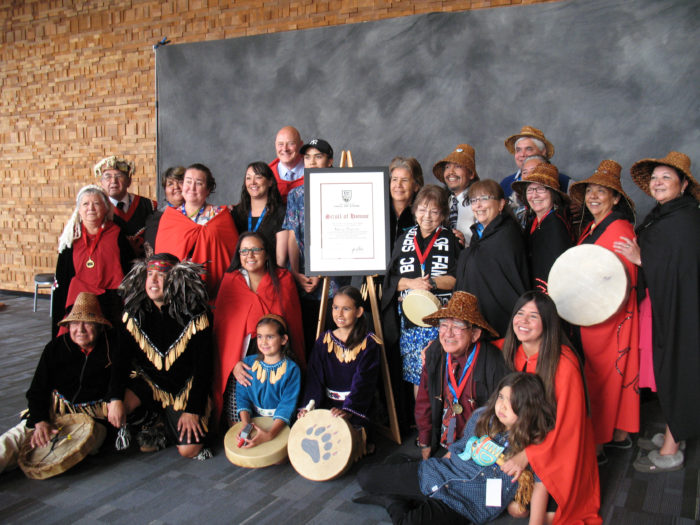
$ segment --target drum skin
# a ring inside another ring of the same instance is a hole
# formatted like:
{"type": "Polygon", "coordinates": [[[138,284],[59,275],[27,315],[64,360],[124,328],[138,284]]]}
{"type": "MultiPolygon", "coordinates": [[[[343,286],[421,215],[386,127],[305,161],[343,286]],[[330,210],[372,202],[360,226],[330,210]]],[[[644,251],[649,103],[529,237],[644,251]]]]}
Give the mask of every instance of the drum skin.
{"type": "Polygon", "coordinates": [[[405,316],[414,324],[421,327],[428,327],[432,326],[423,322],[423,318],[437,311],[440,307],[440,301],[435,295],[425,290],[413,289],[404,298],[402,304],[402,310],[405,316]]]}
{"type": "MultiPolygon", "coordinates": [[[[279,463],[287,458],[287,443],[290,432],[289,426],[285,426],[274,439],[250,448],[241,448],[237,447],[239,433],[246,425],[242,422],[238,422],[226,432],[224,440],[225,453],[228,460],[235,465],[246,468],[262,468],[279,463]]],[[[253,423],[264,430],[268,430],[273,425],[273,418],[265,416],[252,418],[253,423]]]]}
{"type": "Polygon", "coordinates": [[[353,429],[345,419],[332,416],[330,410],[318,409],[309,412],[295,423],[290,432],[288,446],[290,462],[296,471],[305,478],[314,481],[326,481],[341,476],[361,454],[361,434],[353,429]]]}
{"type": "Polygon", "coordinates": [[[28,478],[40,480],[50,478],[66,471],[84,459],[95,446],[98,438],[95,428],[96,424],[92,418],[85,414],[68,414],[56,417],[54,425],[59,430],[47,446],[31,448],[31,440],[29,436],[22,445],[18,461],[19,466],[28,478]]]}
{"type": "Polygon", "coordinates": [[[552,266],[548,278],[548,293],[555,303],[560,317],[572,324],[580,326],[591,326],[604,322],[615,314],[626,302],[629,292],[629,279],[624,265],[613,252],[601,246],[590,244],[582,244],[569,249],[559,256],[552,266]]]}

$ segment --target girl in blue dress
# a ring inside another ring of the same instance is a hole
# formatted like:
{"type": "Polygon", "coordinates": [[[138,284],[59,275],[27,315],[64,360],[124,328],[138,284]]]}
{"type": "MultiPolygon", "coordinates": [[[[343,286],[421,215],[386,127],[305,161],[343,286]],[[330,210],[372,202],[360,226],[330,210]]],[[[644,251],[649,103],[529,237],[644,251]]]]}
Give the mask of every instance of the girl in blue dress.
{"type": "Polygon", "coordinates": [[[236,385],[237,414],[241,421],[247,424],[255,416],[270,416],[274,421],[270,429],[266,431],[253,424],[254,430],[249,438],[245,439],[244,448],[249,448],[274,439],[283,428],[291,424],[291,418],[295,411],[300,390],[300,374],[299,367],[291,358],[292,353],[290,348],[287,325],[281,316],[274,314],[267,314],[259,320],[256,328],[258,353],[244,358],[244,363],[251,368],[252,379],[250,386],[236,385]]]}

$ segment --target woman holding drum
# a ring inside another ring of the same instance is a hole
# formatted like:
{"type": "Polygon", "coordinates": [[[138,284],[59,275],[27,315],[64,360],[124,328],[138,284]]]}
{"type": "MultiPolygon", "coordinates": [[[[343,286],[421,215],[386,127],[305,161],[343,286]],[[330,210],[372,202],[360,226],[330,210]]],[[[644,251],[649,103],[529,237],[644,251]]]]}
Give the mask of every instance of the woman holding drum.
{"type": "Polygon", "coordinates": [[[500,334],[504,334],[508,325],[513,305],[524,291],[530,288],[530,278],[524,240],[520,227],[507,207],[503,190],[499,183],[489,179],[474,182],[469,188],[468,195],[475,218],[477,222],[471,227],[472,235],[469,246],[461,253],[457,267],[457,283],[454,289],[466,291],[478,297],[482,313],[490,325],[500,334]]]}
{"type": "MultiPolygon", "coordinates": [[[[603,451],[603,444],[615,448],[631,448],[629,433],[639,431],[639,336],[637,298],[635,289],[637,282],[637,266],[625,256],[619,256],[625,267],[631,289],[628,297],[622,308],[610,318],[592,326],[580,326],[581,343],[585,361],[584,373],[589,387],[594,434],[600,464],[606,461],[603,451]]],[[[592,176],[571,186],[570,193],[574,201],[585,204],[583,222],[584,230],[577,244],[594,244],[612,251],[614,243],[622,237],[633,238],[634,205],[622,188],[620,179],[621,167],[617,162],[603,159],[592,176]]]]}
{"type": "Polygon", "coordinates": [[[653,311],[650,334],[642,328],[642,340],[647,333],[653,350],[653,372],[661,408],[667,423],[666,434],[656,434],[651,441],[640,442],[640,447],[651,449],[648,455],[638,458],[634,464],[635,469],[644,472],[663,472],[682,468],[684,457],[680,441],[700,436],[700,419],[697,414],[700,398],[697,381],[700,376],[700,323],[700,215],[700,186],[691,174],[689,157],[680,152],[671,152],[662,159],[644,158],[631,167],[632,178],[639,187],[658,202],[638,228],[636,240],[632,235],[626,236],[615,244],[615,250],[640,265],[653,311]]]}
{"type": "MultiPolygon", "coordinates": [[[[429,341],[437,338],[437,327],[418,325],[407,317],[402,303],[409,294],[433,295],[436,303],[447,304],[455,283],[455,270],[459,247],[456,237],[444,224],[449,214],[447,194],[443,189],[435,185],[427,185],[419,191],[413,205],[413,210],[417,224],[400,237],[394,247],[382,300],[382,310],[384,318],[384,332],[390,340],[400,333],[399,346],[403,364],[403,379],[414,385],[414,397],[418,387],[422,368],[421,351],[429,341]]],[[[425,312],[420,318],[431,312],[425,312]]]]}
{"type": "MultiPolygon", "coordinates": [[[[527,249],[532,279],[532,288],[546,292],[549,272],[555,260],[573,244],[569,223],[565,217],[564,208],[570,198],[560,190],[558,170],[554,165],[539,161],[527,174],[523,174],[522,181],[512,182],[512,188],[519,196],[522,202],[527,202],[530,217],[526,226],[527,249]]],[[[523,168],[524,173],[527,166],[527,160],[523,168]]]]}

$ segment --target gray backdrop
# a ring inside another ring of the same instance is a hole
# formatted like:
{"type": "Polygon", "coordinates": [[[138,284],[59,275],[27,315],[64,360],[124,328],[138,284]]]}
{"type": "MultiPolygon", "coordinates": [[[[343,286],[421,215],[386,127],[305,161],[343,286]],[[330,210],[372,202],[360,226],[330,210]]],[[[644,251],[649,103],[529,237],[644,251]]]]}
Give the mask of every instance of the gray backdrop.
{"type": "Polygon", "coordinates": [[[575,179],[590,177],[600,160],[610,158],[623,164],[623,184],[643,216],[654,204],[629,179],[629,166],[643,157],[661,157],[672,149],[687,153],[698,164],[697,148],[700,138],[698,87],[700,80],[700,3],[696,0],[573,0],[546,4],[412,16],[383,21],[163,47],[157,51],[158,109],[158,171],[173,165],[201,162],[211,167],[219,185],[213,203],[238,203],[245,166],[253,160],[273,160],[275,133],[287,123],[298,127],[304,140],[323,136],[335,147],[337,162],[341,149],[351,149],[356,166],[387,165],[394,155],[415,156],[423,164],[427,182],[433,182],[432,165],[464,141],[474,146],[479,177],[499,180],[514,171],[514,162],[502,142],[526,124],[541,128],[557,148],[552,162],[575,179]]]}

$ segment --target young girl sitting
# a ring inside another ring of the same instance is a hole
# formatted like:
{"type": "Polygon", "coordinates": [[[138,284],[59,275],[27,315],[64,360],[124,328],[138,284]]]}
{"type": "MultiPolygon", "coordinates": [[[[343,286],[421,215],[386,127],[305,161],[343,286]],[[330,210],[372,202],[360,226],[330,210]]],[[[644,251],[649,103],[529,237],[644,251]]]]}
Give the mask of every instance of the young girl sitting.
{"type": "Polygon", "coordinates": [[[555,424],[555,412],[545,393],[541,379],[533,374],[515,372],[503,378],[486,406],[474,412],[467,423],[463,437],[450,446],[448,454],[443,457],[397,464],[374,465],[363,468],[358,475],[358,482],[363,490],[352,499],[356,502],[381,505],[387,509],[394,523],[484,523],[495,518],[509,506],[526,505],[532,489],[530,524],[542,524],[546,512],[547,492],[540,482],[525,481],[526,476],[515,482],[499,466],[505,460],[532,443],[540,443],[555,424]]]}
{"type": "Polygon", "coordinates": [[[253,424],[254,431],[242,447],[248,448],[272,440],[290,421],[296,407],[300,389],[300,371],[296,363],[289,357],[291,353],[286,323],[283,318],[275,314],[267,314],[260,319],[256,327],[258,354],[244,358],[245,364],[251,367],[252,378],[250,386],[236,385],[237,414],[242,422],[248,424],[253,416],[271,416],[274,420],[272,427],[266,431],[253,424]]]}
{"type": "MultiPolygon", "coordinates": [[[[316,342],[308,363],[306,384],[302,407],[307,406],[308,402],[313,399],[317,408],[330,408],[333,416],[346,418],[354,426],[366,427],[369,421],[368,413],[376,388],[379,369],[379,340],[373,333],[369,332],[362,305],[362,295],[356,287],[344,286],[335,294],[332,306],[332,316],[337,328],[332,331],[326,331],[316,342]]],[[[299,413],[300,418],[306,411],[303,407],[299,413]]]]}

